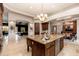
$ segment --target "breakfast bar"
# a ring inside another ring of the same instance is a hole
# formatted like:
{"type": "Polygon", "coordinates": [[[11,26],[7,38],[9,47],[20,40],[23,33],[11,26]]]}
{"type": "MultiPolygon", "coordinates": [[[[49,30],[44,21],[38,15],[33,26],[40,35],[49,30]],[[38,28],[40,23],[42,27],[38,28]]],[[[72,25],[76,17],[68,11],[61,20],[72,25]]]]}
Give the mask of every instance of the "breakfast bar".
{"type": "Polygon", "coordinates": [[[49,36],[49,40],[44,41],[41,39],[43,39],[41,35],[29,36],[27,38],[27,50],[29,53],[29,47],[33,48],[32,49],[32,56],[54,56],[58,55],[59,52],[63,49],[64,45],[64,34],[53,34],[49,36]]]}

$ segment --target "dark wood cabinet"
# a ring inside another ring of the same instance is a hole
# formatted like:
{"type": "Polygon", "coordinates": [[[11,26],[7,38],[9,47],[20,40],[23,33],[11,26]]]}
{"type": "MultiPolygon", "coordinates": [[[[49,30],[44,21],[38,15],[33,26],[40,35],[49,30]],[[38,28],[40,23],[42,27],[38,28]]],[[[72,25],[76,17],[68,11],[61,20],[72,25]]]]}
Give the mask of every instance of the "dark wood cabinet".
{"type": "Polygon", "coordinates": [[[46,23],[42,23],[42,30],[45,31],[43,30],[48,30],[48,22],[44,22],[46,23]]]}
{"type": "MultiPolygon", "coordinates": [[[[35,35],[39,35],[40,33],[40,23],[35,23],[34,28],[35,26],[35,35]]],[[[42,29],[42,31],[48,30],[48,22],[44,22],[46,23],[41,23],[42,29]]]]}
{"type": "Polygon", "coordinates": [[[55,56],[55,42],[51,42],[51,43],[46,44],[45,53],[46,56],[55,56]]]}
{"type": "Polygon", "coordinates": [[[32,56],[54,56],[55,54],[55,47],[53,41],[52,44],[49,43],[45,45],[41,44],[37,42],[33,42],[32,49],[32,56]]]}
{"type": "MultiPolygon", "coordinates": [[[[27,49],[29,53],[29,50],[28,50],[30,46],[32,49],[32,56],[54,56],[58,55],[58,54],[62,49],[64,46],[64,38],[62,37],[60,38],[59,38],[51,42],[45,44],[41,43],[40,42],[42,41],[38,42],[38,39],[31,38],[27,38],[27,49]],[[57,43],[58,43],[58,44],[57,45],[57,43]]],[[[41,39],[40,38],[40,40],[41,40],[41,39]]]]}
{"type": "Polygon", "coordinates": [[[55,46],[54,45],[50,47],[47,49],[47,54],[45,55],[50,56],[55,56],[55,46]]]}
{"type": "Polygon", "coordinates": [[[40,31],[40,27],[39,23],[35,23],[35,35],[39,34],[37,35],[39,35],[40,31]]]}
{"type": "Polygon", "coordinates": [[[44,56],[45,55],[45,51],[44,47],[46,47],[44,45],[37,42],[33,41],[32,50],[32,56],[44,56]]]}

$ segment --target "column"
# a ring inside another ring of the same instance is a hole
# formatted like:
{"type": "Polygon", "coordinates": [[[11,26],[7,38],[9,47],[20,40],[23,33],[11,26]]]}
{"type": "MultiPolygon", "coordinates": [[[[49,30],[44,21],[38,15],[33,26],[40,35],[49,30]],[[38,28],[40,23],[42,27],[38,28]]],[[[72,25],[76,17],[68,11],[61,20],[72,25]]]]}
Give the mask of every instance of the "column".
{"type": "Polygon", "coordinates": [[[28,26],[28,36],[34,36],[34,23],[29,23],[28,26]]]}
{"type": "Polygon", "coordinates": [[[77,20],[77,42],[79,42],[79,20],[77,20]]]}
{"type": "Polygon", "coordinates": [[[48,33],[50,36],[51,32],[50,21],[49,23],[48,21],[48,33]]]}
{"type": "Polygon", "coordinates": [[[8,24],[9,22],[9,37],[8,35],[9,40],[13,40],[11,41],[17,40],[16,37],[16,22],[12,20],[9,20],[8,24]]]}
{"type": "Polygon", "coordinates": [[[40,36],[42,32],[42,25],[40,21],[39,25],[40,23],[40,36]]]}

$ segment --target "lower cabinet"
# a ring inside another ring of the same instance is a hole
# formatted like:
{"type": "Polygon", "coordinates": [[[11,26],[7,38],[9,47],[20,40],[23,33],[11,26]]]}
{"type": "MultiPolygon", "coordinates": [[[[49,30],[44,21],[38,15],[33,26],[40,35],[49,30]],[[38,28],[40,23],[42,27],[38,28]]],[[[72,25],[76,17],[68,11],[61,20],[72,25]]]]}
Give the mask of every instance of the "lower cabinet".
{"type": "Polygon", "coordinates": [[[32,56],[55,56],[55,46],[53,42],[49,43],[45,45],[41,44],[37,42],[33,42],[32,47],[32,56]]]}
{"type": "Polygon", "coordinates": [[[45,54],[45,50],[44,45],[37,42],[33,42],[32,47],[32,56],[44,56],[45,54]]]}
{"type": "Polygon", "coordinates": [[[53,45],[47,49],[46,50],[46,54],[44,55],[51,56],[55,56],[55,46],[53,45]]]}
{"type": "MultiPolygon", "coordinates": [[[[64,45],[64,39],[62,38],[56,40],[48,43],[47,44],[43,44],[39,42],[32,40],[28,38],[27,41],[28,45],[27,43],[27,48],[29,48],[29,47],[31,44],[32,51],[32,56],[57,56],[58,54],[62,49],[64,45]],[[32,43],[30,44],[28,43],[32,43]]],[[[30,49],[26,49],[28,50],[30,49]]]]}

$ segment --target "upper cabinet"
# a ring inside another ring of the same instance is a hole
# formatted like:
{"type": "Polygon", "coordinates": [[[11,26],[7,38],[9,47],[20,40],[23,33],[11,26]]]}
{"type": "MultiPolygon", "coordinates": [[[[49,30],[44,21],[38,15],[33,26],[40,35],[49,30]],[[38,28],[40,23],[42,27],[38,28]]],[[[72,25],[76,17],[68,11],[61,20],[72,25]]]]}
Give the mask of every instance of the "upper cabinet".
{"type": "Polygon", "coordinates": [[[48,22],[44,22],[46,23],[42,23],[42,31],[44,31],[48,30],[48,22]]]}
{"type": "Polygon", "coordinates": [[[42,34],[44,31],[48,31],[48,22],[45,22],[45,23],[35,23],[34,27],[35,27],[35,35],[39,35],[41,33],[42,34]],[[40,24],[42,25],[40,26],[40,24]],[[40,32],[40,31],[42,31],[40,32]],[[41,27],[41,28],[40,28],[41,27]]]}
{"type": "Polygon", "coordinates": [[[40,34],[40,24],[39,23],[35,23],[35,35],[39,34],[38,35],[40,34]]]}

